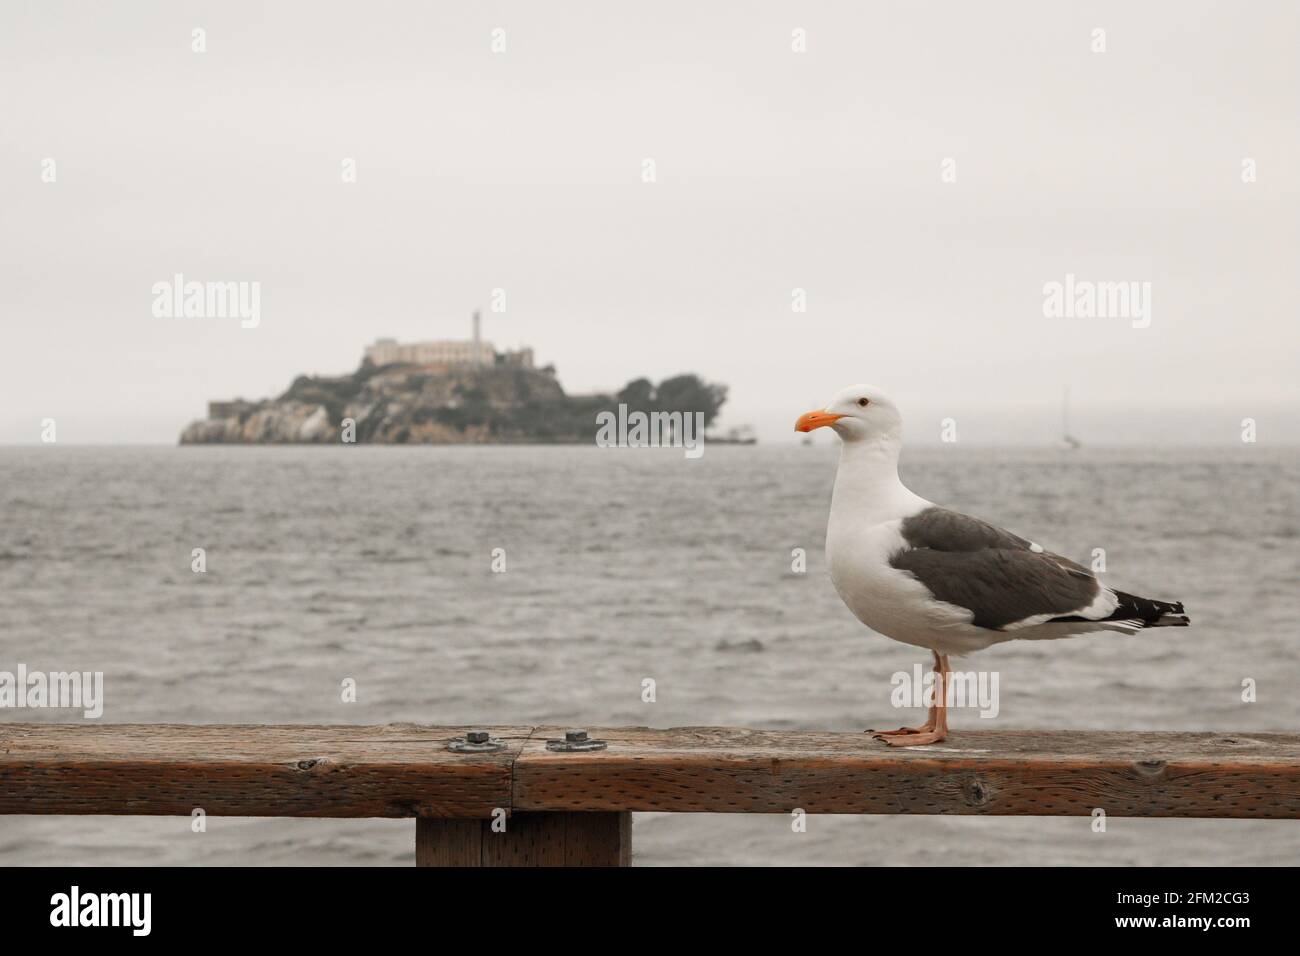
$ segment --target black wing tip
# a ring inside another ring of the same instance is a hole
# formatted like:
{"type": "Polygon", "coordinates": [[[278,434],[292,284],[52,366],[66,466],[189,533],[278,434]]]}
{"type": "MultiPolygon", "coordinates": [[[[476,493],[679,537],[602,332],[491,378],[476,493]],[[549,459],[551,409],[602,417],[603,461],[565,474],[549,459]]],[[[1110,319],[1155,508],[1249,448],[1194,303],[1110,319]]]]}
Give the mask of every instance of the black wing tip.
{"type": "Polygon", "coordinates": [[[1116,592],[1119,601],[1115,611],[1105,618],[1093,619],[1074,614],[1053,618],[1047,623],[1106,623],[1127,624],[1137,629],[1168,626],[1190,626],[1190,618],[1186,613],[1182,602],[1165,602],[1136,597],[1122,592],[1116,592]]]}
{"type": "Polygon", "coordinates": [[[1144,621],[1146,626],[1187,626],[1190,622],[1182,602],[1168,602],[1144,598],[1122,592],[1116,591],[1118,602],[1114,617],[1138,618],[1144,621]]]}

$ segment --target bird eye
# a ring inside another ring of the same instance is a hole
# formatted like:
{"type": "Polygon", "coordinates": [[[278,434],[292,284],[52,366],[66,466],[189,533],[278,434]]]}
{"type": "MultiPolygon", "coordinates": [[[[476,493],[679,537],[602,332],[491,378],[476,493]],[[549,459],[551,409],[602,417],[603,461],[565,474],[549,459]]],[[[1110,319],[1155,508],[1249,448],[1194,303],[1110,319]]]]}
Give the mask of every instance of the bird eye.
{"type": "Polygon", "coordinates": [[[864,397],[858,399],[857,404],[861,407],[865,407],[869,405],[869,400],[864,397]]]}

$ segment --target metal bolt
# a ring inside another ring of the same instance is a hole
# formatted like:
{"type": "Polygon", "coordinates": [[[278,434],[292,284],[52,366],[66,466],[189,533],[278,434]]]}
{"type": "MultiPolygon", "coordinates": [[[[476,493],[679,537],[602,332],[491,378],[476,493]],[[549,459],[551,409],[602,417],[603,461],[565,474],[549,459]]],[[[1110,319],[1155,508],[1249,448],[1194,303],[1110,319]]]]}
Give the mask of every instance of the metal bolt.
{"type": "Polygon", "coordinates": [[[567,730],[564,739],[547,740],[546,748],[553,752],[581,752],[601,750],[608,748],[606,741],[589,738],[586,730],[567,730]]]}
{"type": "Polygon", "coordinates": [[[448,742],[448,750],[459,753],[490,753],[502,751],[506,748],[505,742],[498,738],[492,738],[488,732],[476,730],[467,732],[464,738],[453,739],[448,742]]]}

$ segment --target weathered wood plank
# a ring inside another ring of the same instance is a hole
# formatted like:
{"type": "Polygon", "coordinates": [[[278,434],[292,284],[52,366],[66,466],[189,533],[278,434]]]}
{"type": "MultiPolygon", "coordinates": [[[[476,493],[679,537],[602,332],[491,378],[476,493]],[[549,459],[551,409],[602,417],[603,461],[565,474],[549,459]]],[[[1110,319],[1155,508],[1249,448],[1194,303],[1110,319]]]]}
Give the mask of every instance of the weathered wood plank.
{"type": "MultiPolygon", "coordinates": [[[[527,822],[529,812],[577,813],[580,825],[606,825],[590,814],[621,814],[631,811],[733,812],[920,813],[1076,815],[1100,808],[1115,816],[1300,818],[1300,734],[1232,734],[958,731],[946,745],[908,750],[889,749],[862,734],[708,728],[593,730],[610,748],[585,754],[546,751],[545,739],[562,736],[563,728],[489,727],[510,746],[498,754],[459,755],[445,749],[465,729],[414,726],[241,726],[0,724],[0,813],[188,814],[197,806],[214,815],[488,818],[497,807],[509,811],[521,841],[481,850],[480,855],[553,856],[552,841],[577,848],[578,842],[545,830],[556,821],[527,822]]],[[[594,846],[616,845],[604,836],[594,846]]]]}
{"type": "Polygon", "coordinates": [[[563,728],[537,728],[515,764],[513,805],[516,811],[614,810],[700,812],[782,812],[885,814],[1089,815],[1096,807],[1113,816],[1300,818],[1300,734],[1274,734],[958,731],[949,743],[917,749],[889,749],[863,734],[763,731],[729,728],[601,729],[589,732],[608,741],[608,750],[583,753],[554,753],[545,749],[545,739],[563,736],[563,728]]]}
{"type": "Polygon", "coordinates": [[[500,753],[460,755],[447,750],[447,740],[464,735],[466,729],[410,725],[348,726],[297,726],[0,724],[0,813],[53,814],[189,814],[197,807],[212,815],[319,817],[489,817],[494,808],[510,808],[512,762],[530,731],[528,727],[483,727],[510,745],[500,753]]]}

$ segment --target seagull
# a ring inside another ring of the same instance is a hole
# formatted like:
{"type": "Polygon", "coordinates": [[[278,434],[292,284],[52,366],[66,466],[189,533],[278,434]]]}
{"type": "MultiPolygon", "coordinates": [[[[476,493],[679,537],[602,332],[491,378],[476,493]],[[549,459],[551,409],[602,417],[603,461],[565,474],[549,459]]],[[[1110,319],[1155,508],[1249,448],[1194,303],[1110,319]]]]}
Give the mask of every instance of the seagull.
{"type": "Polygon", "coordinates": [[[981,520],[932,503],[906,488],[897,474],[902,442],[902,418],[896,406],[879,388],[856,384],[839,392],[825,408],[801,415],[794,428],[801,433],[828,426],[843,439],[827,527],[826,554],[832,583],[848,608],[860,621],[883,636],[933,652],[934,699],[925,725],[872,733],[874,738],[894,747],[936,744],[947,737],[946,704],[950,654],[963,655],[1014,639],[1055,639],[1105,630],[1131,634],[1148,627],[1189,625],[1183,604],[1147,599],[1107,587],[1085,568],[1026,539],[981,520]]]}

